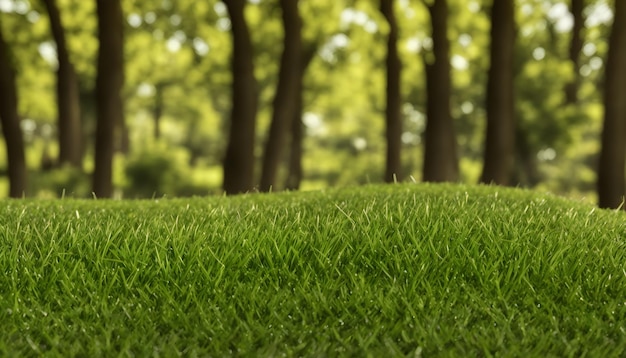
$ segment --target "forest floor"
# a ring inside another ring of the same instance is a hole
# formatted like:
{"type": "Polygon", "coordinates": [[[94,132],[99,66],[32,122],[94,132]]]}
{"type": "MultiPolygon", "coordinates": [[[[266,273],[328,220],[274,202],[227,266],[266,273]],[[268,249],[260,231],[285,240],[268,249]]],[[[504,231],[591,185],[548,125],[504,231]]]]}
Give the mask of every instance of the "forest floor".
{"type": "Polygon", "coordinates": [[[177,356],[494,356],[624,356],[626,352],[626,213],[602,210],[584,203],[521,189],[440,184],[369,185],[324,191],[242,195],[233,197],[115,201],[105,200],[3,200],[0,221],[0,356],[177,356]]]}

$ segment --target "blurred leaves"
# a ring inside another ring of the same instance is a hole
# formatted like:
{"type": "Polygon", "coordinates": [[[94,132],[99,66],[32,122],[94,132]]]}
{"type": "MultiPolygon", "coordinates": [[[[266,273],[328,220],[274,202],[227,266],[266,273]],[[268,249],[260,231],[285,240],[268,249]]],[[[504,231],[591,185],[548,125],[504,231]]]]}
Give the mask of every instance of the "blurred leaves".
{"type": "MultiPolygon", "coordinates": [[[[136,166],[147,153],[145,148],[153,132],[155,98],[155,88],[160,85],[164,93],[161,120],[164,147],[153,160],[169,151],[185,153],[186,158],[169,158],[165,162],[185,162],[186,168],[172,167],[182,172],[219,167],[221,163],[230,104],[230,76],[228,60],[230,54],[229,21],[222,1],[170,0],[134,0],[123,2],[126,22],[126,81],[124,93],[126,117],[132,141],[129,163],[136,166]]],[[[386,24],[378,12],[378,1],[322,0],[301,0],[304,43],[318,50],[307,71],[304,86],[305,112],[316,121],[305,121],[309,135],[305,140],[304,188],[382,180],[384,143],[384,65],[386,24]]],[[[593,170],[601,118],[599,82],[607,47],[605,41],[612,18],[608,0],[589,1],[585,11],[587,17],[581,66],[580,102],[574,106],[563,106],[563,87],[575,75],[568,59],[567,0],[521,0],[517,10],[518,33],[516,94],[518,123],[527,137],[530,152],[537,154],[548,147],[555,151],[554,159],[537,161],[543,188],[564,193],[589,189],[594,175],[571,176],[569,172],[575,169],[593,170]]],[[[475,169],[482,157],[485,114],[483,109],[488,61],[490,0],[450,0],[450,17],[448,35],[451,41],[453,80],[452,113],[455,119],[464,179],[473,181],[475,169]]],[[[21,116],[38,126],[55,122],[54,82],[54,48],[43,7],[35,0],[2,0],[0,8],[1,25],[16,57],[21,116]]],[[[400,29],[399,49],[403,64],[402,88],[406,109],[403,159],[408,175],[419,178],[422,126],[415,120],[425,113],[425,79],[421,55],[430,48],[428,15],[423,1],[396,0],[396,8],[400,29]]],[[[281,40],[280,11],[275,0],[250,1],[246,14],[254,41],[257,76],[260,84],[259,144],[266,135],[277,76],[281,40]]],[[[95,61],[97,49],[95,7],[92,1],[58,0],[69,43],[70,56],[77,70],[84,94],[92,91],[95,77],[95,61]]],[[[29,142],[28,151],[38,151],[43,137],[29,142]]]]}

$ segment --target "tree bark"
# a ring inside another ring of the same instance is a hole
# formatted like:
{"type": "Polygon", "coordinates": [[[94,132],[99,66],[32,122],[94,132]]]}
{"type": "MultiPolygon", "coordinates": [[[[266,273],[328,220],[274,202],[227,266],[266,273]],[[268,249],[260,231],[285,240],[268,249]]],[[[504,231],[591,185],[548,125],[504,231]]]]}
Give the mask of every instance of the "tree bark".
{"type": "Polygon", "coordinates": [[[159,140],[161,137],[161,118],[163,114],[164,106],[163,92],[165,87],[164,83],[157,83],[155,86],[155,92],[153,112],[154,128],[153,136],[155,140],[159,140]]]}
{"type": "Polygon", "coordinates": [[[285,190],[299,190],[303,175],[302,161],[303,151],[304,127],[302,120],[303,106],[304,108],[302,93],[299,93],[296,102],[296,111],[292,118],[288,170],[288,174],[285,183],[285,190]]]}
{"type": "Polygon", "coordinates": [[[541,178],[537,169],[537,158],[536,154],[528,140],[528,130],[520,126],[516,126],[515,135],[516,139],[515,144],[516,159],[517,165],[514,166],[513,177],[514,182],[524,187],[534,187],[539,183],[541,178]]]}
{"type": "Polygon", "coordinates": [[[230,16],[233,51],[231,58],[232,78],[232,104],[229,139],[224,160],[224,170],[223,189],[228,194],[236,194],[250,191],[254,189],[253,181],[254,169],[254,148],[258,99],[257,81],[254,75],[253,50],[251,39],[244,15],[245,0],[223,0],[230,16]]]}
{"type": "Polygon", "coordinates": [[[0,94],[0,119],[7,152],[8,171],[9,181],[9,196],[15,198],[23,197],[25,195],[26,187],[27,174],[23,139],[18,112],[18,100],[15,77],[15,71],[13,67],[13,59],[4,38],[2,31],[2,26],[0,21],[0,94]]]}
{"type": "Polygon", "coordinates": [[[599,202],[599,206],[605,208],[616,208],[621,206],[625,209],[624,200],[626,193],[625,169],[626,161],[626,102],[623,97],[626,92],[626,2],[617,0],[615,3],[613,24],[609,40],[609,46],[606,63],[604,85],[604,123],[602,135],[602,146],[599,159],[598,178],[597,186],[599,202]]]}
{"type": "Polygon", "coordinates": [[[402,180],[401,165],[401,140],[402,128],[401,105],[401,91],[400,87],[401,71],[401,61],[397,50],[398,32],[398,26],[394,11],[394,0],[380,0],[380,11],[387,20],[389,27],[389,32],[387,38],[387,46],[386,67],[387,71],[386,94],[386,107],[385,111],[386,123],[386,140],[387,144],[386,161],[386,167],[384,180],[389,183],[402,180]]]}
{"type": "Polygon", "coordinates": [[[95,149],[95,167],[93,175],[93,194],[99,198],[109,198],[113,195],[112,174],[112,165],[114,149],[114,137],[116,125],[124,122],[123,107],[121,92],[124,80],[123,45],[123,17],[120,0],[97,0],[98,30],[99,48],[97,64],[96,92],[97,114],[95,149]]]}
{"type": "Polygon", "coordinates": [[[262,167],[260,186],[261,191],[269,191],[275,187],[277,173],[292,120],[296,112],[298,93],[301,89],[302,76],[300,63],[302,42],[301,35],[302,22],[298,10],[298,0],[279,0],[282,11],[282,20],[284,32],[284,42],[280,65],[278,83],[273,103],[273,114],[268,137],[266,141],[262,167]]]}
{"type": "Polygon", "coordinates": [[[502,185],[509,185],[513,174],[515,150],[514,89],[514,45],[515,41],[514,0],[494,0],[491,12],[491,32],[490,65],[488,76],[486,105],[487,113],[487,125],[484,155],[484,166],[480,181],[484,183],[492,183],[502,185]]]}
{"type": "Polygon", "coordinates": [[[301,51],[300,71],[299,75],[302,79],[300,82],[300,89],[297,90],[296,109],[292,117],[291,130],[288,171],[285,186],[286,190],[299,190],[303,176],[302,157],[304,152],[303,148],[304,132],[304,126],[302,119],[304,110],[303,85],[303,78],[309,65],[317,53],[319,43],[313,43],[303,47],[301,51]]]}
{"type": "Polygon", "coordinates": [[[78,168],[82,168],[82,133],[80,113],[80,102],[77,76],[73,65],[70,60],[67,48],[65,36],[59,11],[54,0],[43,0],[49,16],[51,31],[56,43],[58,60],[57,79],[57,91],[59,150],[59,156],[58,160],[59,164],[68,164],[78,168]]]}
{"type": "Polygon", "coordinates": [[[580,55],[583,45],[582,32],[584,25],[584,17],[583,13],[584,7],[584,0],[571,0],[570,7],[570,12],[573,17],[573,26],[569,49],[569,59],[573,66],[574,77],[572,81],[566,84],[565,90],[566,104],[575,104],[578,100],[578,92],[580,80],[580,76],[579,72],[580,66],[580,55]]]}
{"type": "Polygon", "coordinates": [[[427,120],[425,132],[424,166],[423,171],[423,180],[435,182],[448,181],[457,181],[459,177],[458,161],[454,126],[450,110],[451,81],[450,77],[449,40],[447,35],[448,23],[448,6],[446,0],[436,0],[428,7],[432,24],[432,30],[433,56],[424,55],[424,59],[426,71],[427,93],[427,120]]]}

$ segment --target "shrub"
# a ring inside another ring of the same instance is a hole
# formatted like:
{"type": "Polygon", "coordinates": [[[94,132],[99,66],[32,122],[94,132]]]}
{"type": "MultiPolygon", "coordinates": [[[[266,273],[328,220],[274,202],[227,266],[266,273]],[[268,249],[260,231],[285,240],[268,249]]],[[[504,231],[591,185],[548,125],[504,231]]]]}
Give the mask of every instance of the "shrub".
{"type": "Polygon", "coordinates": [[[188,163],[188,155],[185,150],[169,148],[163,144],[155,144],[146,146],[131,154],[127,159],[125,169],[126,182],[124,193],[126,197],[144,198],[164,196],[180,196],[207,195],[208,189],[193,183],[191,179],[191,168],[188,163]]]}
{"type": "Polygon", "coordinates": [[[89,175],[80,169],[68,166],[61,167],[45,171],[38,171],[29,173],[29,192],[34,194],[35,197],[88,197],[90,194],[90,184],[89,175]]]}

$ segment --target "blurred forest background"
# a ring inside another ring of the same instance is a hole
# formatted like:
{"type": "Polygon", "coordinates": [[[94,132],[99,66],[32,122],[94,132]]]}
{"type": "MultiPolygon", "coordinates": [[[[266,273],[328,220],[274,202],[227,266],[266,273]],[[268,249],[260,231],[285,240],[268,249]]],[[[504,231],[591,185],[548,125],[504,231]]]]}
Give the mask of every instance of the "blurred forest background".
{"type": "Polygon", "coordinates": [[[0,146],[0,196],[29,197],[156,197],[322,188],[388,181],[452,181],[529,187],[597,202],[604,207],[619,207],[625,194],[626,124],[626,1],[615,0],[93,0],[0,0],[0,111],[4,141],[0,146]]]}

